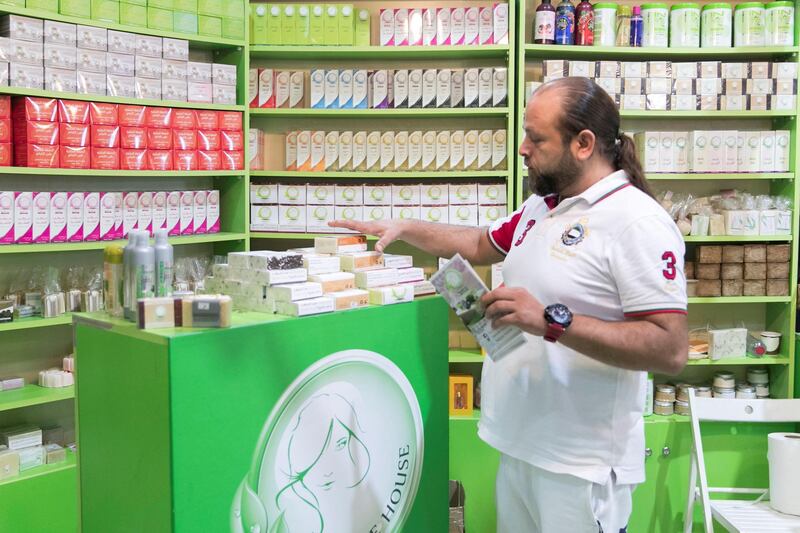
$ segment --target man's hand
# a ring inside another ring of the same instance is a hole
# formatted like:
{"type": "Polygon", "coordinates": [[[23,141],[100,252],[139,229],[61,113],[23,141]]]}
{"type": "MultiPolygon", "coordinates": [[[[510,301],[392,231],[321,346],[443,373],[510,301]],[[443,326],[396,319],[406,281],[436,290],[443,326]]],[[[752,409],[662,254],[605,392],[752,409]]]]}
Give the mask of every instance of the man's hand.
{"type": "Polygon", "coordinates": [[[515,326],[526,332],[536,336],[544,336],[547,327],[544,315],[544,306],[526,290],[522,288],[515,288],[501,287],[484,295],[481,300],[485,308],[486,317],[491,319],[494,327],[515,326]]]}
{"type": "Polygon", "coordinates": [[[402,233],[403,221],[389,221],[367,222],[344,220],[338,220],[329,222],[328,226],[348,229],[363,234],[380,237],[375,246],[375,251],[383,253],[385,248],[393,242],[399,239],[402,233]]]}

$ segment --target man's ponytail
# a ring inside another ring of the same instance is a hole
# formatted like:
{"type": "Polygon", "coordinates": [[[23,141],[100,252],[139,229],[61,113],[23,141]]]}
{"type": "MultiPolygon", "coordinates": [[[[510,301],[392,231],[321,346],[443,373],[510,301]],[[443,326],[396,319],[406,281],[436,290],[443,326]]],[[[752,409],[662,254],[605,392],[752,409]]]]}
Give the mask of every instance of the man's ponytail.
{"type": "Polygon", "coordinates": [[[614,166],[618,169],[624,170],[629,176],[630,183],[650,196],[654,196],[645,175],[636,153],[635,143],[632,138],[624,134],[620,134],[615,143],[614,155],[614,166]]]}

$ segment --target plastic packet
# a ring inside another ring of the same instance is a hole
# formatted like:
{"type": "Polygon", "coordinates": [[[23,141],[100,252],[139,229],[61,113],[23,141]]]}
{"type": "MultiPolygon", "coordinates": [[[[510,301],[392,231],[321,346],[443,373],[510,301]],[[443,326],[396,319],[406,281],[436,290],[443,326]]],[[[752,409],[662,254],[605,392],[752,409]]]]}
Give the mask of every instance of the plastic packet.
{"type": "Polygon", "coordinates": [[[189,267],[188,258],[180,258],[175,262],[174,287],[174,291],[186,292],[190,292],[189,273],[189,267]]]}

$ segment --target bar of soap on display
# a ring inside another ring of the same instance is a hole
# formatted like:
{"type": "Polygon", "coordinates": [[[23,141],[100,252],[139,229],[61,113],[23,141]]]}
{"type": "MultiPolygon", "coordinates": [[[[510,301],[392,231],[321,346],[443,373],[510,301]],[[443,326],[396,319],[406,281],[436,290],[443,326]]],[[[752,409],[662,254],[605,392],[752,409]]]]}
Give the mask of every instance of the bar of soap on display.
{"type": "Polygon", "coordinates": [[[40,387],[51,388],[58,388],[70,386],[74,384],[74,376],[69,372],[68,372],[55,368],[39,372],[39,379],[38,383],[40,387]]]}
{"type": "Polygon", "coordinates": [[[377,287],[395,285],[399,283],[398,273],[397,269],[385,268],[380,269],[372,269],[359,271],[355,273],[355,279],[356,287],[360,289],[368,289],[377,287]]]}
{"type": "Polygon", "coordinates": [[[322,286],[319,282],[301,282],[292,284],[278,285],[270,287],[269,291],[275,302],[291,302],[324,296],[322,286]]]}
{"type": "Polygon", "coordinates": [[[307,280],[314,282],[320,283],[325,294],[335,292],[339,292],[355,288],[355,274],[346,272],[339,272],[335,273],[315,275],[309,275],[307,280]]]}
{"type": "Polygon", "coordinates": [[[293,302],[276,302],[276,310],[278,314],[298,317],[332,312],[335,310],[333,298],[324,296],[321,297],[293,302]]]}
{"type": "Polygon", "coordinates": [[[231,326],[232,301],[230,297],[225,295],[204,295],[185,298],[182,302],[182,323],[183,327],[207,328],[224,328],[231,326]]]}
{"type": "Polygon", "coordinates": [[[156,298],[144,298],[138,300],[138,327],[141,329],[147,329],[170,328],[175,327],[175,300],[171,297],[160,297],[156,298]]]}
{"type": "Polygon", "coordinates": [[[27,425],[25,426],[17,426],[2,430],[0,442],[5,445],[11,450],[15,450],[42,444],[42,430],[34,426],[27,425]]]}
{"type": "Polygon", "coordinates": [[[293,253],[268,251],[255,251],[249,253],[249,268],[260,270],[287,270],[303,268],[303,264],[302,255],[293,253]]]}
{"type": "Polygon", "coordinates": [[[24,378],[20,377],[15,377],[13,378],[8,378],[0,381],[0,391],[7,391],[12,390],[19,389],[25,386],[25,382],[24,378]]]}
{"type": "Polygon", "coordinates": [[[414,297],[414,289],[409,286],[394,285],[394,286],[375,287],[369,290],[369,303],[373,305],[387,305],[413,301],[414,297]]]}
{"type": "Polygon", "coordinates": [[[45,455],[44,448],[41,444],[25,448],[23,448],[18,450],[20,464],[19,469],[21,473],[28,470],[45,464],[45,455]]]}
{"type": "Polygon", "coordinates": [[[371,251],[361,252],[340,254],[342,270],[346,272],[356,272],[362,270],[384,266],[382,253],[371,251]]]}
{"type": "Polygon", "coordinates": [[[398,284],[412,283],[424,281],[425,277],[423,268],[417,267],[408,267],[404,268],[397,269],[398,284]]]}
{"type": "Polygon", "coordinates": [[[0,480],[18,476],[20,471],[20,461],[19,452],[5,449],[0,449],[0,480]]]}
{"type": "Polygon", "coordinates": [[[307,269],[309,275],[315,275],[339,272],[341,269],[341,258],[334,256],[312,254],[303,254],[303,267],[307,269]]]}
{"type": "Polygon", "coordinates": [[[712,360],[719,359],[737,357],[745,357],[747,349],[747,328],[730,328],[732,329],[713,330],[709,330],[709,356],[712,360]]]}
{"type": "Polygon", "coordinates": [[[307,280],[308,274],[306,268],[297,268],[286,270],[256,270],[248,271],[247,281],[261,283],[267,285],[275,285],[302,282],[307,280]]]}
{"type": "Polygon", "coordinates": [[[44,445],[44,452],[45,456],[46,464],[54,464],[66,461],[66,453],[65,449],[61,446],[57,444],[53,443],[48,444],[44,445]]]}
{"type": "Polygon", "coordinates": [[[384,266],[387,268],[394,268],[399,269],[413,267],[413,257],[409,255],[383,254],[384,262],[384,266]]]}
{"type": "Polygon", "coordinates": [[[401,284],[403,286],[407,286],[413,289],[414,298],[415,297],[430,295],[436,294],[435,288],[430,281],[425,280],[421,281],[401,284]]]}
{"type": "Polygon", "coordinates": [[[316,237],[314,241],[314,247],[317,253],[336,254],[354,252],[363,252],[367,250],[367,240],[365,235],[353,235],[347,236],[316,237]]]}
{"type": "Polygon", "coordinates": [[[352,309],[365,306],[369,304],[369,295],[368,291],[357,289],[350,289],[341,291],[328,293],[327,296],[331,298],[334,302],[334,307],[336,311],[343,310],[352,309]]]}

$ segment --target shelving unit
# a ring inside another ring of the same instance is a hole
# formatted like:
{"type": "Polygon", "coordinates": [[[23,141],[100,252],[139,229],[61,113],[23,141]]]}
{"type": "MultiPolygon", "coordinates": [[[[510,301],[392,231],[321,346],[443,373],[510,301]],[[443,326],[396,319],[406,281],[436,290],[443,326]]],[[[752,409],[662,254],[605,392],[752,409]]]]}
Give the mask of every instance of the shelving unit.
{"type": "MultiPolygon", "coordinates": [[[[47,253],[92,250],[101,250],[110,244],[125,244],[125,240],[115,241],[96,241],[64,243],[24,244],[0,246],[0,254],[9,253],[47,253]]],[[[174,245],[216,243],[235,241],[243,241],[247,239],[247,233],[220,232],[220,233],[170,237],[169,242],[174,245]]]]}
{"type": "Polygon", "coordinates": [[[26,385],[24,388],[0,392],[0,412],[25,407],[56,402],[74,398],[74,387],[72,386],[61,388],[46,388],[35,385],[26,385]]]}
{"type": "Polygon", "coordinates": [[[303,118],[318,118],[329,117],[353,119],[418,118],[428,119],[441,118],[501,117],[509,116],[509,108],[502,107],[500,108],[441,108],[425,109],[421,108],[377,109],[315,109],[307,108],[253,109],[248,110],[252,117],[290,118],[294,117],[303,118]]]}

